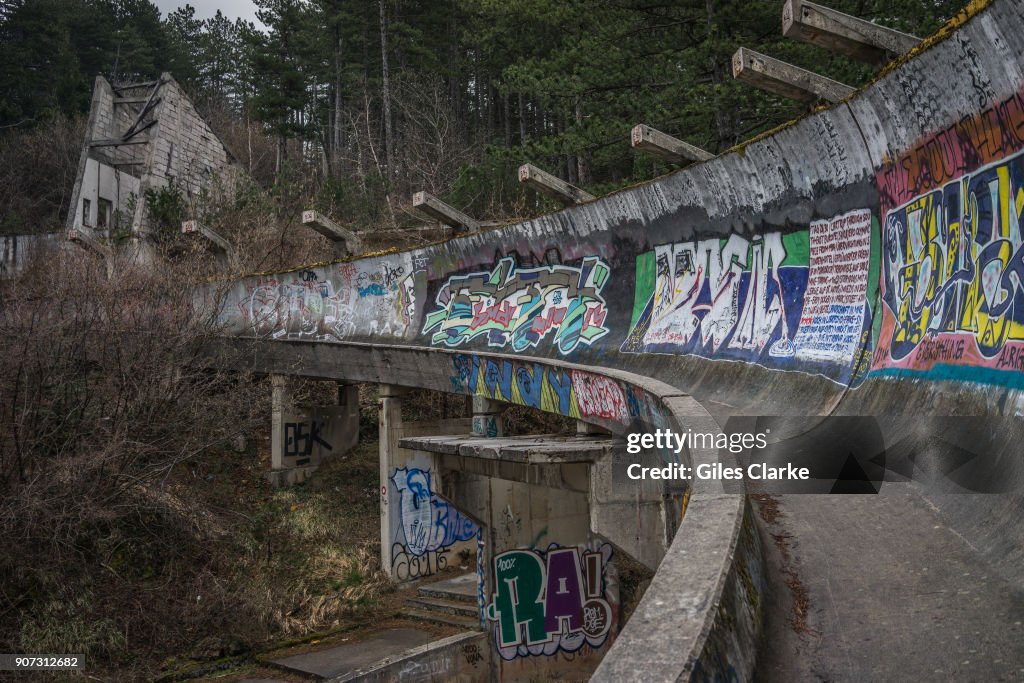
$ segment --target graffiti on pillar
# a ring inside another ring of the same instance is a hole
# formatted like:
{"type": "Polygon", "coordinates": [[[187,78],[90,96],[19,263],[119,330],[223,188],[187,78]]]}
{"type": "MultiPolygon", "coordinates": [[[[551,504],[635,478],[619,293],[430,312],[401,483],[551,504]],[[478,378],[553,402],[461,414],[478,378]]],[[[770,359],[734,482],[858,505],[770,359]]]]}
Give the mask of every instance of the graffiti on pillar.
{"type": "Polygon", "coordinates": [[[392,534],[392,574],[401,581],[435,573],[447,566],[446,553],[458,542],[476,540],[479,527],[447,501],[436,495],[432,487],[433,472],[429,468],[411,464],[395,469],[389,478],[391,489],[389,500],[395,509],[392,513],[393,525],[392,534]]]}
{"type": "Polygon", "coordinates": [[[393,262],[379,259],[358,264],[346,263],[319,269],[258,278],[248,282],[238,307],[248,327],[257,335],[290,340],[305,339],[324,340],[352,338],[359,332],[404,338],[409,331],[415,312],[415,275],[407,257],[393,262]]]}
{"type": "Polygon", "coordinates": [[[451,392],[466,393],[556,413],[579,419],[593,418],[627,424],[636,419],[649,420],[660,418],[662,411],[657,402],[641,389],[608,377],[580,370],[559,368],[523,360],[481,358],[470,354],[452,355],[451,392]]]}
{"type": "Polygon", "coordinates": [[[632,327],[620,349],[629,353],[669,353],[748,362],[772,368],[811,371],[839,381],[848,379],[866,330],[870,325],[870,313],[864,296],[871,256],[870,210],[864,209],[810,223],[810,230],[785,233],[774,231],[747,238],[737,235],[662,244],[637,257],[635,298],[632,327]],[[812,294],[813,308],[804,313],[806,293],[812,294]],[[849,242],[837,238],[849,235],[849,242]]]}
{"type": "Polygon", "coordinates": [[[593,552],[581,547],[560,547],[552,544],[546,552],[520,548],[503,552],[493,558],[494,588],[491,600],[485,610],[485,618],[492,623],[496,647],[503,660],[577,652],[586,646],[597,650],[608,643],[618,618],[618,599],[617,578],[611,565],[612,551],[610,545],[603,544],[593,552]]]}
{"type": "Polygon", "coordinates": [[[304,422],[287,422],[284,426],[285,441],[284,456],[310,457],[317,446],[327,451],[332,451],[334,447],[323,438],[324,421],[313,421],[308,423],[304,422]]]}
{"type": "Polygon", "coordinates": [[[436,299],[437,310],[426,315],[423,334],[434,332],[430,342],[455,347],[480,337],[491,347],[506,348],[519,352],[538,346],[547,336],[561,354],[567,354],[582,344],[588,346],[609,332],[604,324],[607,313],[605,301],[601,293],[610,273],[609,266],[597,257],[584,258],[580,267],[552,265],[535,268],[517,268],[514,258],[506,257],[501,259],[492,271],[450,277],[438,292],[436,299]]]}
{"type": "MultiPolygon", "coordinates": [[[[872,366],[872,372],[927,371],[942,368],[945,375],[954,375],[963,366],[1010,371],[1024,370],[1024,237],[1021,232],[1024,210],[1024,96],[1017,95],[926,140],[877,175],[883,213],[881,276],[882,322],[872,366]]],[[[984,381],[1017,381],[1014,375],[971,375],[972,379],[984,381]]]]}

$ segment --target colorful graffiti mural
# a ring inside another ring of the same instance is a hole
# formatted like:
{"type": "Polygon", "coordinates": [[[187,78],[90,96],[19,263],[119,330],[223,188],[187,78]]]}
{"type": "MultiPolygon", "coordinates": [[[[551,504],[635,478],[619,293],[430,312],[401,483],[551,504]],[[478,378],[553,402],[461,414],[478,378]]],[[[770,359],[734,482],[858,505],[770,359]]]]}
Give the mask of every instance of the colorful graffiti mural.
{"type": "Polygon", "coordinates": [[[237,305],[248,327],[258,335],[290,340],[307,339],[323,340],[352,338],[358,332],[397,337],[406,337],[415,314],[415,280],[410,263],[378,262],[363,264],[344,263],[331,267],[326,274],[311,270],[282,274],[259,279],[246,287],[245,294],[237,305]]]}
{"type": "Polygon", "coordinates": [[[851,364],[870,319],[865,293],[871,253],[871,214],[865,209],[810,223],[809,231],[770,232],[747,239],[738,235],[664,244],[637,257],[637,282],[633,321],[629,334],[621,347],[622,352],[696,355],[707,358],[739,360],[782,369],[807,369],[835,379],[849,378],[851,364]]]}
{"type": "Polygon", "coordinates": [[[435,573],[447,567],[447,553],[462,542],[473,542],[463,547],[472,548],[476,543],[480,529],[477,524],[435,493],[433,486],[433,473],[425,459],[419,456],[401,468],[396,468],[389,477],[390,491],[386,497],[387,504],[392,506],[390,531],[392,574],[397,580],[408,580],[435,573]]]}
{"type": "Polygon", "coordinates": [[[870,210],[858,210],[826,220],[812,222],[809,230],[810,252],[810,269],[802,303],[799,326],[793,339],[794,355],[799,360],[822,361],[848,366],[864,342],[864,333],[870,310],[867,299],[872,236],[872,223],[870,210]]]}
{"type": "Polygon", "coordinates": [[[628,424],[635,420],[657,420],[662,414],[660,407],[647,394],[632,386],[601,375],[579,370],[558,368],[527,361],[500,360],[484,358],[467,354],[457,354],[452,357],[451,391],[455,393],[467,393],[556,413],[580,419],[594,418],[628,424]]]}
{"type": "Polygon", "coordinates": [[[489,347],[505,348],[509,346],[518,353],[537,346],[547,336],[562,354],[567,354],[582,344],[588,346],[608,332],[604,324],[607,312],[601,292],[609,277],[610,269],[600,258],[584,258],[580,267],[558,265],[527,269],[517,268],[513,258],[502,258],[492,271],[451,277],[441,288],[436,297],[437,310],[426,315],[423,334],[432,333],[431,343],[456,347],[479,337],[485,338],[489,347]]]}
{"type": "Polygon", "coordinates": [[[617,621],[618,611],[617,579],[611,567],[612,550],[609,544],[603,544],[593,552],[580,547],[560,547],[552,545],[546,552],[524,549],[511,550],[500,553],[493,559],[494,589],[491,600],[485,610],[485,618],[493,623],[496,649],[504,660],[540,655],[550,656],[560,652],[573,653],[586,646],[596,649],[605,645],[617,621]]]}
{"type": "Polygon", "coordinates": [[[884,306],[872,372],[932,370],[939,367],[969,366],[1018,371],[1024,369],[1024,244],[1021,228],[1024,200],[1024,143],[1019,129],[1024,122],[1024,100],[1018,95],[929,139],[903,158],[901,168],[887,167],[878,173],[879,190],[885,217],[882,231],[881,296],[884,306]]]}

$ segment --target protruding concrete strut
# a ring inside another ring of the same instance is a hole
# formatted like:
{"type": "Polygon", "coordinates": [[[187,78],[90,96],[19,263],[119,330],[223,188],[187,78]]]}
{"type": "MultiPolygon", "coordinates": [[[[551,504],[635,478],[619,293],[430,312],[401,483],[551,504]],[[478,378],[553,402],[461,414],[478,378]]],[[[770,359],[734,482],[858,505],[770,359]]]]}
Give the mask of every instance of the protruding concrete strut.
{"type": "Polygon", "coordinates": [[[188,220],[181,223],[181,233],[188,235],[195,235],[203,237],[208,242],[210,249],[224,256],[230,261],[234,259],[235,255],[235,251],[230,242],[220,235],[197,220],[188,220]]]}
{"type": "Polygon", "coordinates": [[[571,205],[593,200],[595,196],[528,163],[520,166],[518,172],[519,181],[528,185],[567,205],[571,205]]]}
{"type": "Polygon", "coordinates": [[[110,247],[99,242],[93,235],[88,233],[84,230],[72,229],[67,232],[68,240],[106,259],[112,258],[112,251],[110,247]]]}
{"type": "Polygon", "coordinates": [[[457,209],[424,191],[420,191],[413,195],[412,203],[414,208],[446,225],[471,232],[476,232],[481,228],[480,223],[457,209]]]}
{"type": "Polygon", "coordinates": [[[305,210],[302,215],[302,223],[323,235],[333,242],[335,246],[336,255],[343,256],[353,253],[358,253],[362,251],[362,241],[353,232],[339,225],[327,217],[314,210],[305,210]]]}
{"type": "Polygon", "coordinates": [[[831,102],[838,102],[854,92],[854,88],[817,74],[746,48],[739,48],[732,58],[732,69],[734,78],[748,83],[771,93],[800,101],[811,102],[821,99],[831,102]]]}
{"type": "Polygon", "coordinates": [[[921,42],[917,37],[839,12],[833,9],[802,0],[787,0],[783,8],[782,23],[784,36],[805,42],[878,66],[888,61],[889,56],[905,54],[921,42]]]}
{"type": "Polygon", "coordinates": [[[633,148],[650,153],[670,163],[680,164],[688,162],[694,162],[705,161],[715,157],[712,154],[644,124],[638,124],[631,130],[631,144],[633,148]]]}

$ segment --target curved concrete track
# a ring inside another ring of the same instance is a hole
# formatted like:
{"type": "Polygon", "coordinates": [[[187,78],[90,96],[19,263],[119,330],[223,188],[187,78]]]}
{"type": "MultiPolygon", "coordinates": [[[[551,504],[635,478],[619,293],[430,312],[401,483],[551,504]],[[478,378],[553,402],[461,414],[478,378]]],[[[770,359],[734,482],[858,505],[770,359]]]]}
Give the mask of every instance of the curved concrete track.
{"type": "Polygon", "coordinates": [[[886,484],[877,496],[788,495],[761,504],[768,507],[761,523],[770,540],[768,554],[770,585],[765,638],[758,661],[757,679],[768,683],[801,680],[856,681],[967,680],[1006,681],[1024,679],[1024,591],[994,571],[971,541],[953,530],[931,503],[907,484],[886,484]]]}
{"type": "MultiPolygon", "coordinates": [[[[893,652],[911,651],[916,633],[930,634],[938,670],[972,679],[1011,674],[995,661],[1003,649],[1013,657],[1020,576],[1019,494],[956,494],[957,490],[1019,490],[1024,365],[1024,0],[974,3],[939,34],[849,99],[690,169],[537,219],[419,249],[246,278],[223,290],[221,318],[234,336],[262,339],[249,365],[262,371],[393,383],[475,395],[562,413],[624,433],[667,427],[711,429],[735,416],[922,416],[939,421],[886,419],[878,424],[890,480],[914,476],[914,498],[783,499],[781,523],[796,540],[795,560],[820,631],[835,637],[817,644],[805,676],[897,679],[926,672],[924,660],[903,656],[887,670],[872,668],[867,621],[875,620],[893,652]],[[957,611],[923,595],[899,601],[933,582],[957,611]],[[893,564],[903,569],[897,589],[881,582],[893,564]],[[850,575],[837,593],[830,566],[850,575]],[[947,639],[963,635],[967,651],[947,639]],[[872,523],[887,533],[866,534],[872,523]]],[[[746,498],[697,484],[673,542],[644,599],[597,673],[601,680],[749,679],[771,590],[764,591],[761,551],[746,498]]],[[[693,451],[688,463],[718,459],[718,453],[693,451]]]]}

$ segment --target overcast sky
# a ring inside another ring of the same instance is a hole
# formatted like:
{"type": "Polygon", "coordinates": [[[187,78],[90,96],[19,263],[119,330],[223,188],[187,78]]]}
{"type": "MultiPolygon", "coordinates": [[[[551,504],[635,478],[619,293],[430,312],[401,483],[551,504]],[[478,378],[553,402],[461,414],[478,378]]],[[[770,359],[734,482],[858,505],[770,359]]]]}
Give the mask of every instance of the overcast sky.
{"type": "Polygon", "coordinates": [[[227,17],[232,20],[239,17],[256,23],[258,27],[263,27],[256,18],[256,8],[252,0],[153,0],[164,16],[186,4],[191,4],[196,10],[196,18],[204,19],[214,16],[218,8],[227,17]]]}

